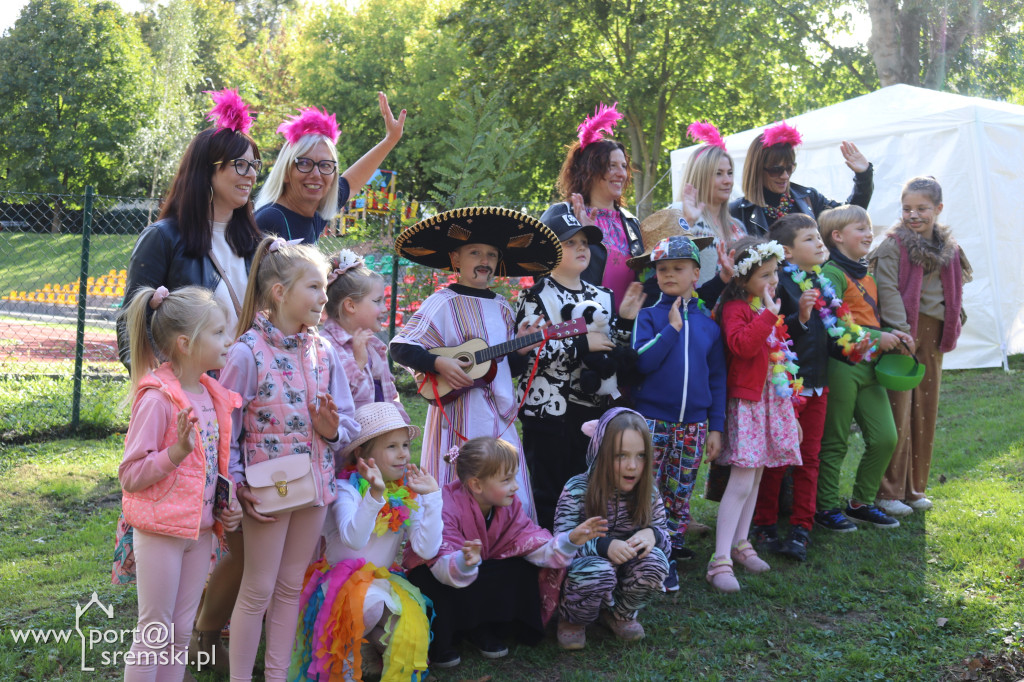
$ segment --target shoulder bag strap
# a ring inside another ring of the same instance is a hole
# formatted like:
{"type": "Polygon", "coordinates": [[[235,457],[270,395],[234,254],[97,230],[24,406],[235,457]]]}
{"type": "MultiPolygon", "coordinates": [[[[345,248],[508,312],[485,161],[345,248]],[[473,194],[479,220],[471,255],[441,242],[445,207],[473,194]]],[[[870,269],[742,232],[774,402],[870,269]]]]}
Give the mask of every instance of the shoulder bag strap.
{"type": "Polygon", "coordinates": [[[226,276],[224,271],[212,249],[207,253],[216,270],[225,284],[234,307],[236,316],[241,316],[241,305],[239,299],[238,299],[230,281],[226,276]]]}

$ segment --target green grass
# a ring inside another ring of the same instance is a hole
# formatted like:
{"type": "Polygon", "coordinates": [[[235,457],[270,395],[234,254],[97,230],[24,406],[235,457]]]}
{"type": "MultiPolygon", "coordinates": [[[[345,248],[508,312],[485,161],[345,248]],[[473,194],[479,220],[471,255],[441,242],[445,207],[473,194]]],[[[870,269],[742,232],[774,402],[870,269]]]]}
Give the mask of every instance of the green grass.
{"type": "MultiPolygon", "coordinates": [[[[45,363],[49,374],[36,376],[7,374],[2,370],[17,371],[9,366],[0,366],[0,438],[4,441],[36,439],[48,433],[63,433],[68,429],[71,419],[73,386],[71,362],[58,363],[45,363]]],[[[128,413],[121,405],[129,385],[123,380],[124,374],[120,373],[113,378],[89,378],[91,367],[87,366],[83,380],[79,422],[81,433],[103,434],[119,428],[126,428],[128,413]]]]}
{"type": "MultiPolygon", "coordinates": [[[[599,627],[588,628],[588,647],[582,652],[560,652],[552,636],[536,647],[513,646],[508,658],[487,662],[466,646],[459,669],[431,672],[441,682],[490,676],[497,680],[775,680],[966,680],[968,658],[980,667],[977,679],[1018,680],[1024,653],[1024,412],[1019,408],[1024,358],[1014,357],[1014,375],[995,370],[948,372],[944,377],[940,427],[929,495],[937,503],[934,511],[905,518],[900,529],[839,535],[814,532],[808,562],[799,565],[776,560],[771,571],[761,576],[739,575],[744,591],[735,595],[712,594],[703,579],[703,562],[712,550],[712,537],[693,539],[699,560],[681,569],[681,591],[660,597],[640,615],[648,637],[638,645],[621,645],[599,627]]],[[[13,643],[11,628],[72,628],[75,602],[84,604],[95,590],[102,602],[115,605],[111,627],[132,628],[136,606],[134,589],[110,586],[109,577],[117,503],[116,469],[122,452],[118,435],[98,440],[64,440],[0,448],[0,680],[116,680],[122,671],[107,667],[92,675],[78,672],[78,641],[63,645],[13,643]]],[[[856,437],[844,470],[841,489],[848,495],[862,445],[856,437]]],[[[694,497],[694,515],[713,525],[717,505],[694,497]]],[[[423,420],[423,402],[406,399],[413,420],[423,420]]]]}
{"type": "MultiPolygon", "coordinates": [[[[42,287],[46,284],[70,284],[80,281],[82,235],[61,235],[5,232],[0,235],[0,262],[5,263],[0,273],[0,293],[7,294],[12,290],[31,291],[42,287]]],[[[89,276],[105,275],[111,270],[126,269],[138,234],[125,235],[92,235],[90,242],[89,276]]]]}

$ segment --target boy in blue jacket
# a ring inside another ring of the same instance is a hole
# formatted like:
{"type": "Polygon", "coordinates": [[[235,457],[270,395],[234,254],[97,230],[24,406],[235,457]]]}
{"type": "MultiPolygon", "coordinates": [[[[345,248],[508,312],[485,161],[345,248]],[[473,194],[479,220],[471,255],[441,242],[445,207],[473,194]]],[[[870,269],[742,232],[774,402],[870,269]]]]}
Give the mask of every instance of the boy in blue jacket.
{"type": "Polygon", "coordinates": [[[667,592],[679,590],[674,561],[691,558],[694,553],[685,547],[685,532],[690,518],[689,501],[700,464],[706,452],[712,460],[720,450],[726,410],[726,362],[720,329],[695,293],[700,264],[700,246],[687,236],[677,235],[660,240],[651,252],[630,260],[631,267],[654,266],[661,295],[653,306],[641,310],[635,322],[633,344],[639,355],[637,369],[645,377],[634,393],[635,409],[645,417],[652,434],[656,480],[665,505],[671,546],[670,569],[664,585],[667,592]]]}

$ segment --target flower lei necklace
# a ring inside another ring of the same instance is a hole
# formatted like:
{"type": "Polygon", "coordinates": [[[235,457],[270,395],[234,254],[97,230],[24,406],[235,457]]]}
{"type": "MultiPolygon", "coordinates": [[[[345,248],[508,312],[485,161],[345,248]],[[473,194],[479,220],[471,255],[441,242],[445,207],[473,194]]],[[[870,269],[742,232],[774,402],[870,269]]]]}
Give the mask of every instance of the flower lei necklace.
{"type": "MultiPolygon", "coordinates": [[[[790,399],[795,406],[803,404],[806,400],[801,394],[803,387],[803,378],[798,376],[799,368],[796,363],[797,357],[792,348],[793,343],[788,334],[788,330],[781,315],[776,315],[776,322],[766,341],[769,346],[769,360],[771,364],[769,378],[776,396],[790,399]]],[[[753,311],[758,312],[763,308],[760,297],[755,296],[750,299],[749,305],[753,311]]]]}
{"type": "MultiPolygon", "coordinates": [[[[382,536],[389,532],[397,532],[403,527],[408,528],[411,524],[411,513],[419,509],[420,505],[416,499],[417,495],[404,484],[404,478],[399,481],[390,481],[386,483],[384,495],[385,504],[378,513],[375,524],[374,533],[378,536],[382,536]]],[[[361,497],[365,497],[370,487],[369,481],[360,475],[355,467],[350,467],[342,472],[340,478],[345,479],[358,491],[361,497]]]]}
{"type": "Polygon", "coordinates": [[[821,294],[815,302],[815,308],[825,327],[827,334],[834,339],[845,357],[852,363],[857,363],[870,360],[877,349],[877,344],[873,343],[864,353],[856,348],[863,340],[871,338],[869,332],[854,322],[852,313],[847,304],[838,296],[830,280],[822,274],[820,266],[816,265],[812,267],[813,277],[793,264],[786,264],[783,269],[799,287],[802,292],[817,286],[821,294]]]}

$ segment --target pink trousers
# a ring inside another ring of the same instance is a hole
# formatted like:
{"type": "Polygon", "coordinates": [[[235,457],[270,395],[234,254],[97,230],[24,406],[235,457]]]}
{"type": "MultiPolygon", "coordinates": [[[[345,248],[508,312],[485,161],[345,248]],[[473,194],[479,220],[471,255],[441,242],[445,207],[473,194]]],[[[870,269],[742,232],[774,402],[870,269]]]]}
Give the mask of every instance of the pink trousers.
{"type": "Polygon", "coordinates": [[[136,561],[139,618],[124,678],[126,682],[156,681],[179,682],[183,679],[189,641],[194,621],[211,563],[212,533],[208,530],[201,533],[198,539],[192,540],[133,529],[136,561]]]}
{"type": "Polygon", "coordinates": [[[328,507],[313,507],[279,515],[274,522],[262,523],[244,515],[242,525],[245,547],[243,579],[231,618],[231,635],[229,653],[231,681],[250,681],[261,636],[264,613],[266,616],[265,681],[270,682],[283,682],[286,678],[296,633],[299,608],[299,598],[306,570],[318,545],[328,507]]]}

